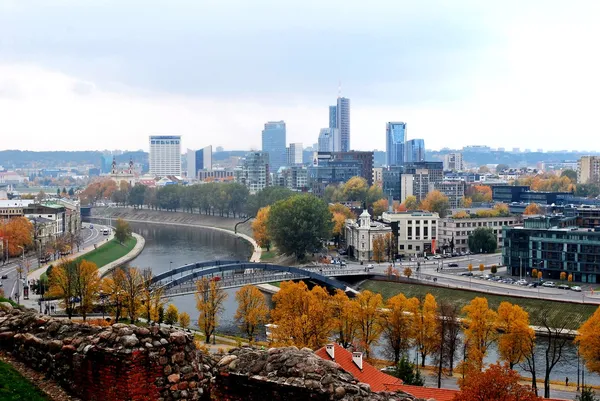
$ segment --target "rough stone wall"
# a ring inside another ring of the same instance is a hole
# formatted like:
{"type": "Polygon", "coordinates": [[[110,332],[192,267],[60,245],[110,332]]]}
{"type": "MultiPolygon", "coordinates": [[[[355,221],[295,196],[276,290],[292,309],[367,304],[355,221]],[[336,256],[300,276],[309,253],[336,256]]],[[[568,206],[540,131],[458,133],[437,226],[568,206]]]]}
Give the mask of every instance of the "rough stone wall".
{"type": "Polygon", "coordinates": [[[44,372],[74,394],[85,400],[111,401],[130,400],[149,401],[183,399],[201,399],[205,379],[197,365],[195,348],[192,337],[183,332],[157,327],[144,328],[123,324],[116,324],[110,327],[98,327],[74,323],[64,319],[57,319],[38,314],[31,310],[25,311],[14,309],[10,311],[0,311],[0,347],[39,371],[44,372]]]}

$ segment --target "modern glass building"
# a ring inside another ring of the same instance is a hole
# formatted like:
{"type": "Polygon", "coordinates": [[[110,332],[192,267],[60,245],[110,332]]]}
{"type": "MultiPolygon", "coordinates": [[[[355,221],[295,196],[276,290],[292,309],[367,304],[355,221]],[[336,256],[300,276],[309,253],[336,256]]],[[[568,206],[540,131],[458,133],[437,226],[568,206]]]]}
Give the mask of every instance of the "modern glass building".
{"type": "Polygon", "coordinates": [[[336,114],[336,122],[337,120],[336,128],[339,129],[341,146],[340,151],[342,152],[346,152],[350,151],[351,147],[350,126],[350,99],[342,97],[338,97],[337,101],[336,114]]]}
{"type": "Polygon", "coordinates": [[[271,121],[266,123],[262,132],[262,151],[269,154],[270,172],[276,173],[279,169],[279,168],[286,165],[287,158],[286,141],[286,126],[284,121],[271,121]]]}
{"type": "Polygon", "coordinates": [[[333,105],[329,106],[329,128],[337,128],[337,107],[336,105],[333,105]]]}
{"type": "Polygon", "coordinates": [[[321,128],[318,141],[318,152],[339,152],[341,145],[340,138],[339,129],[335,128],[321,128]]]}
{"type": "Polygon", "coordinates": [[[404,162],[421,162],[425,161],[425,147],[423,139],[412,139],[405,142],[405,148],[404,146],[405,151],[404,162]]]}
{"type": "Polygon", "coordinates": [[[212,170],[212,145],[211,145],[196,151],[189,149],[187,151],[187,177],[193,179],[198,179],[198,172],[202,170],[212,170]]]}
{"type": "Polygon", "coordinates": [[[576,217],[552,216],[539,216],[525,219],[522,226],[510,227],[503,227],[503,263],[514,276],[531,276],[531,272],[534,268],[542,272],[543,279],[559,280],[561,272],[573,275],[573,281],[588,283],[600,283],[600,228],[586,229],[576,227],[576,217]]]}
{"type": "Polygon", "coordinates": [[[406,135],[406,123],[402,122],[388,122],[386,125],[386,162],[388,166],[397,166],[404,163],[404,158],[406,135]]]}

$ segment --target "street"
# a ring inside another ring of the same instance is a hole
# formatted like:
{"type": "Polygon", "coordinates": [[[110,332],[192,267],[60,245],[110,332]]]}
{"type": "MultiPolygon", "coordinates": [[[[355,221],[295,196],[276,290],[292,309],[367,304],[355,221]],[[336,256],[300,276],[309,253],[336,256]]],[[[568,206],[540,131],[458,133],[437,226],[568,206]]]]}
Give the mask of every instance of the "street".
{"type": "MultiPolygon", "coordinates": [[[[23,281],[19,284],[17,278],[18,274],[17,269],[23,262],[22,258],[18,257],[13,257],[8,264],[0,265],[0,277],[7,276],[7,279],[0,280],[6,298],[10,297],[16,301],[17,299],[17,294],[22,295],[23,281]]],[[[93,247],[95,244],[99,244],[105,241],[108,236],[102,235],[102,230],[108,226],[94,224],[93,229],[89,229],[90,223],[84,223],[82,229],[83,243],[80,248],[82,250],[89,247],[93,247]]],[[[40,267],[37,255],[25,254],[25,264],[31,266],[31,271],[40,267]]],[[[27,277],[27,271],[22,271],[22,277],[27,277]]],[[[47,266],[56,262],[52,261],[42,265],[47,266]]],[[[76,248],[72,251],[76,252],[76,248]]]]}

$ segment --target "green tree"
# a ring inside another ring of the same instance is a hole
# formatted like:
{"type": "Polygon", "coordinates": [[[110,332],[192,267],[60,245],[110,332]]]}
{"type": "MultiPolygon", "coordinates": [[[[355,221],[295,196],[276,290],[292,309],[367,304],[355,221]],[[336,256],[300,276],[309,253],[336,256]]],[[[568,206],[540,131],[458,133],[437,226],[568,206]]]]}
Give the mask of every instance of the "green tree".
{"type": "Polygon", "coordinates": [[[504,171],[509,169],[509,166],[507,164],[501,163],[497,165],[496,164],[496,169],[495,167],[496,173],[500,173],[504,171]]]}
{"type": "Polygon", "coordinates": [[[382,188],[378,185],[374,184],[369,187],[369,188],[367,192],[367,198],[366,200],[368,205],[371,205],[380,200],[385,198],[382,188]]]}
{"type": "Polygon", "coordinates": [[[272,205],[281,200],[287,199],[294,195],[294,192],[287,188],[278,186],[274,186],[270,187],[267,187],[256,194],[248,196],[247,201],[246,211],[249,216],[255,216],[261,208],[272,205]]]}
{"type": "Polygon", "coordinates": [[[144,203],[145,195],[147,187],[145,185],[137,184],[130,190],[128,201],[129,205],[136,207],[141,207],[144,203]]]}
{"type": "Polygon", "coordinates": [[[398,363],[391,372],[393,376],[401,379],[405,385],[424,386],[424,380],[419,371],[414,364],[409,361],[406,356],[403,356],[398,363]]]}
{"type": "Polygon", "coordinates": [[[417,200],[415,196],[411,195],[412,196],[407,196],[403,204],[406,209],[406,210],[411,211],[418,209],[418,205],[417,200]]]}
{"type": "Polygon", "coordinates": [[[575,399],[577,401],[598,401],[598,397],[597,399],[595,392],[591,389],[593,388],[584,386],[580,394],[577,395],[575,399]]]}
{"type": "Polygon", "coordinates": [[[122,244],[130,237],[132,232],[129,223],[119,218],[116,223],[115,230],[115,236],[120,243],[122,244]]]}
{"type": "Polygon", "coordinates": [[[344,184],[343,191],[344,198],[349,201],[367,201],[368,184],[366,180],[362,177],[356,176],[351,178],[344,184]]]}
{"type": "Polygon", "coordinates": [[[561,177],[566,177],[570,179],[572,183],[577,183],[577,172],[571,169],[565,169],[567,170],[563,170],[561,174],[561,177]]]}
{"type": "Polygon", "coordinates": [[[495,252],[498,246],[496,236],[491,228],[483,227],[479,227],[470,234],[468,238],[468,243],[469,249],[475,252],[491,253],[495,252]]]}
{"type": "Polygon", "coordinates": [[[290,255],[295,255],[297,259],[302,259],[307,252],[313,252],[321,248],[322,241],[331,237],[333,226],[332,215],[326,203],[313,195],[302,194],[294,196],[288,199],[277,202],[271,207],[267,227],[272,240],[282,253],[290,255]]]}
{"type": "Polygon", "coordinates": [[[73,188],[70,188],[68,192],[68,194],[70,197],[74,196],[75,193],[73,188]]]}

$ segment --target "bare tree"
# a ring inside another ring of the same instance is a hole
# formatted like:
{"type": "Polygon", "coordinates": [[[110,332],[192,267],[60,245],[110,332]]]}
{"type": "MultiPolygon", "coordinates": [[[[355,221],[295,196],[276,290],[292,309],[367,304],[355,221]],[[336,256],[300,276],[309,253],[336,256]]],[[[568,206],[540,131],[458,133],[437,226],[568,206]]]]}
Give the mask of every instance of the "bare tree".
{"type": "Polygon", "coordinates": [[[439,307],[439,317],[437,326],[439,342],[438,346],[434,349],[433,354],[434,360],[437,366],[437,372],[436,372],[438,388],[441,388],[441,383],[444,367],[448,368],[451,374],[453,368],[454,360],[458,344],[458,337],[460,330],[460,323],[458,319],[460,309],[458,305],[446,302],[442,302],[439,307]]]}
{"type": "Polygon", "coordinates": [[[547,343],[545,351],[545,358],[544,393],[544,398],[550,398],[550,376],[551,372],[558,363],[561,362],[564,356],[563,352],[564,348],[570,339],[565,335],[567,331],[566,326],[568,322],[566,319],[554,316],[549,309],[543,309],[535,319],[538,326],[541,326],[547,339],[547,343]]]}
{"type": "Polygon", "coordinates": [[[536,366],[536,358],[535,341],[535,337],[530,338],[530,343],[528,351],[524,353],[524,360],[520,365],[523,370],[530,373],[532,378],[532,388],[536,395],[538,395],[537,381],[536,366]]]}

